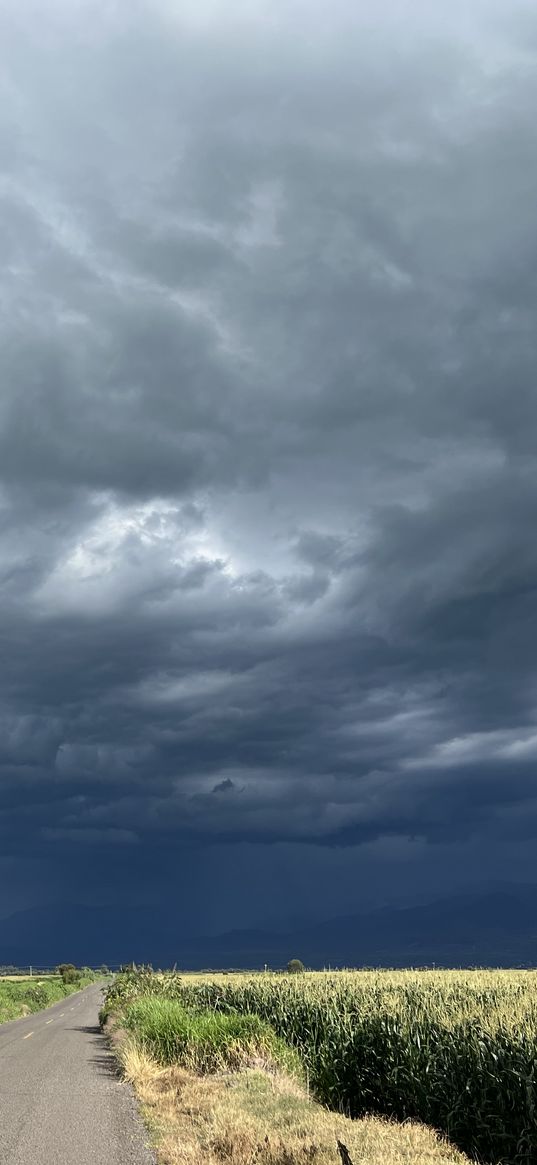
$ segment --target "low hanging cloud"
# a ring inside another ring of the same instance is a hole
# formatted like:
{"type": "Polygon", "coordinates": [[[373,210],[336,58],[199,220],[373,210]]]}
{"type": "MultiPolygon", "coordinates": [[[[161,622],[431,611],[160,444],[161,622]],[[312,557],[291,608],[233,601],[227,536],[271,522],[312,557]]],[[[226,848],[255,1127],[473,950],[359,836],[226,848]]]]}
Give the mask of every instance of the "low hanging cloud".
{"type": "Polygon", "coordinates": [[[0,424],[0,724],[0,846],[14,861],[29,850],[51,869],[78,839],[88,849],[175,853],[182,846],[346,847],[358,851],[408,838],[445,854],[472,839],[485,867],[499,847],[537,836],[533,773],[536,708],[535,639],[537,567],[532,531],[535,510],[536,338],[535,127],[537,19],[530,3],[380,4],[318,3],[75,4],[52,0],[44,29],[37,4],[7,4],[2,20],[0,341],[4,358],[0,424]]]}

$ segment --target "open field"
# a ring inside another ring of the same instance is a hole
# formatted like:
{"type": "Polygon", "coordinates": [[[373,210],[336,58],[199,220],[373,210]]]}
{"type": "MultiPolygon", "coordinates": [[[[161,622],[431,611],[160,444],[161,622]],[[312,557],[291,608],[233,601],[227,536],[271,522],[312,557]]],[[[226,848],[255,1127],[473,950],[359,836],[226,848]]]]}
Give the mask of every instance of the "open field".
{"type": "MultiPolygon", "coordinates": [[[[498,1165],[529,1165],[537,1160],[537,973],[525,971],[432,971],[384,972],[380,971],[298,975],[138,976],[126,988],[125,1002],[131,992],[174,1000],[193,1012],[257,1016],[298,1052],[311,1092],[326,1106],[355,1118],[373,1114],[399,1121],[419,1121],[440,1131],[469,1156],[498,1165]]],[[[154,1023],[149,1037],[147,1025],[142,1039],[146,1052],[162,1064],[173,1062],[173,1022],[154,1023]]],[[[182,1060],[178,1041],[177,1060],[182,1060]]]]}
{"type": "Polygon", "coordinates": [[[109,989],[101,1016],[114,1041],[126,1077],[134,1086],[153,1134],[161,1165],[195,1165],[202,1159],[206,1165],[294,1165],[341,1165],[337,1140],[344,1143],[356,1165],[469,1165],[468,1158],[421,1124],[410,1122],[403,1125],[372,1117],[358,1121],[326,1110],[312,1095],[300,1056],[257,1015],[228,1014],[185,1007],[180,998],[181,982],[175,975],[146,976],[142,974],[120,977],[109,989]]]}
{"type": "Polygon", "coordinates": [[[0,985],[2,982],[33,983],[48,980],[59,980],[61,977],[53,973],[47,973],[49,974],[23,975],[0,975],[0,985]]]}

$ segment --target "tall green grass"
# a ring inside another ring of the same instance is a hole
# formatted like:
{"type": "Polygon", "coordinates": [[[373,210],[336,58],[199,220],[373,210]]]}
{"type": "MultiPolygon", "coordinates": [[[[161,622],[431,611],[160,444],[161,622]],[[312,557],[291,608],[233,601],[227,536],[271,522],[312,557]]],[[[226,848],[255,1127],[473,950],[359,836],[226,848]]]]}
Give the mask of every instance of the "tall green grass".
{"type": "Polygon", "coordinates": [[[135,971],[127,971],[115,976],[107,989],[100,1015],[101,1022],[105,1021],[108,1015],[123,1012],[126,1006],[139,998],[154,997],[168,999],[182,999],[182,978],[174,972],[155,973],[149,968],[143,967],[135,971]]]}
{"type": "Polygon", "coordinates": [[[225,1014],[209,1011],[192,1011],[176,1000],[149,996],[136,999],[125,1007],[122,1014],[122,1024],[153,1057],[163,1064],[177,1063],[199,1073],[206,1073],[237,1069],[248,1063],[262,1062],[268,1065],[273,1064],[295,1072],[300,1072],[300,1059],[283,1040],[277,1037],[267,1022],[256,1015],[225,1014]]]}

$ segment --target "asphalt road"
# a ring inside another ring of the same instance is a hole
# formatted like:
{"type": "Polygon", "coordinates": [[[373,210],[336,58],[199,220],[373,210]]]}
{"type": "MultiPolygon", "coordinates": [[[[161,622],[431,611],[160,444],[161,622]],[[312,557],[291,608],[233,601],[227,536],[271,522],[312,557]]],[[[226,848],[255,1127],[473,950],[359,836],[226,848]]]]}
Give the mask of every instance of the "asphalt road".
{"type": "Polygon", "coordinates": [[[26,1018],[0,1025],[0,1165],[154,1165],[154,1158],[147,1144],[147,1135],[138,1113],[132,1092],[116,1075],[113,1058],[98,1027],[98,1012],[101,1001],[101,987],[92,986],[43,1011],[26,1018]]]}

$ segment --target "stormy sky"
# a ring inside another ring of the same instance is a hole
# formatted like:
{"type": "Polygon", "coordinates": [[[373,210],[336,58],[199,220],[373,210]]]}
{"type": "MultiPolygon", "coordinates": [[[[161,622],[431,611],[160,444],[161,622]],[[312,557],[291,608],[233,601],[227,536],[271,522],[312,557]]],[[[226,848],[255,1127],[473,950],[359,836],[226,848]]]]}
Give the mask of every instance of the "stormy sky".
{"type": "Polygon", "coordinates": [[[347,913],[377,904],[409,902],[491,882],[535,882],[537,826],[537,464],[537,10],[530,0],[162,0],[5,0],[0,17],[0,592],[0,915],[38,903],[70,901],[107,906],[170,903],[179,923],[207,931],[347,913]]]}

